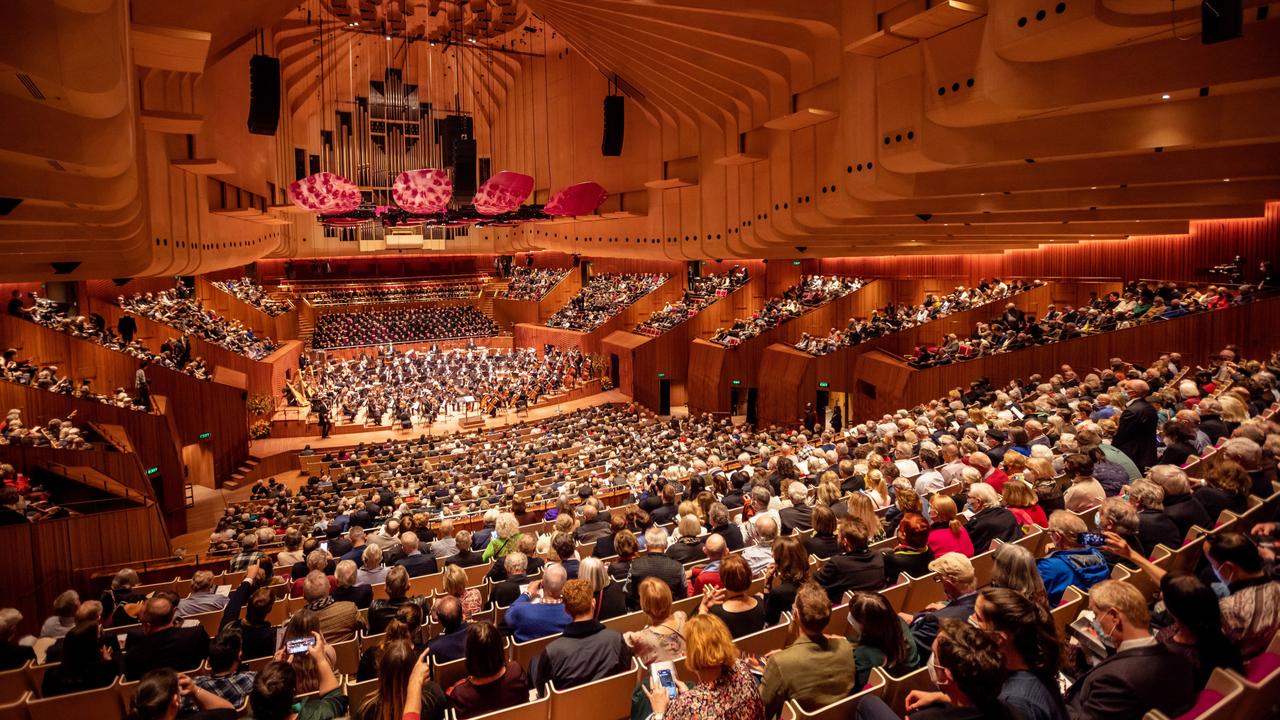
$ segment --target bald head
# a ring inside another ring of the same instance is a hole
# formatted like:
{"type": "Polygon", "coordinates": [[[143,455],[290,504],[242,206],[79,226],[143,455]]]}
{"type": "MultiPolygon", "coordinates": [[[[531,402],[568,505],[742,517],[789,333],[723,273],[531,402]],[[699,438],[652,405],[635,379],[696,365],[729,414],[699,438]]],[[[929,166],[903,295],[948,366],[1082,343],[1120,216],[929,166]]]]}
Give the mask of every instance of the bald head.
{"type": "Polygon", "coordinates": [[[143,619],[148,633],[154,633],[172,626],[174,621],[175,606],[167,597],[155,596],[148,600],[143,610],[143,619]]]}
{"type": "Polygon", "coordinates": [[[723,558],[727,548],[724,538],[719,533],[713,533],[708,536],[704,542],[703,549],[709,560],[719,560],[723,558]]]}
{"type": "Polygon", "coordinates": [[[541,587],[546,596],[554,598],[559,598],[564,585],[567,579],[567,573],[563,566],[557,563],[545,566],[541,587]]]}

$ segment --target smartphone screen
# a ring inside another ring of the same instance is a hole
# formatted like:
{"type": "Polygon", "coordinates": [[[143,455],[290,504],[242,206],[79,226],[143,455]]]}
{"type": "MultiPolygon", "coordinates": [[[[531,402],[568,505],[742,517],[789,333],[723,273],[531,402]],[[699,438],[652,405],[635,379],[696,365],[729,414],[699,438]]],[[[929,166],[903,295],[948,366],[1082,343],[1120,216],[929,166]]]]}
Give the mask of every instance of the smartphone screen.
{"type": "Polygon", "coordinates": [[[315,637],[305,637],[289,640],[286,644],[286,649],[289,654],[305,654],[309,649],[315,645],[315,637]]]}
{"type": "Polygon", "coordinates": [[[673,671],[669,668],[656,669],[657,680],[667,691],[669,698],[674,698],[677,694],[677,689],[673,671]]]}
{"type": "Polygon", "coordinates": [[[1106,540],[1104,536],[1098,533],[1090,533],[1086,532],[1077,534],[1077,542],[1083,546],[1092,547],[1100,547],[1105,545],[1106,540]]]}

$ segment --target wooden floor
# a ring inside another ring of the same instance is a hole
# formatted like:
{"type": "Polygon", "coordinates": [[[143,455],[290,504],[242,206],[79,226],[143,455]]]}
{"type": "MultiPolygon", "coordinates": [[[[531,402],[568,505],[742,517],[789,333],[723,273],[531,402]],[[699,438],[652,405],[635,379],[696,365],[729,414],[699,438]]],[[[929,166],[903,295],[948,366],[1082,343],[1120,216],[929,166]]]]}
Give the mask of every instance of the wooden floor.
{"type": "MultiPolygon", "coordinates": [[[[187,510],[188,533],[172,538],[173,548],[184,547],[188,555],[204,552],[208,546],[208,539],[227,505],[245,501],[249,498],[251,484],[232,490],[217,490],[201,487],[194,487],[195,504],[187,510]]],[[[336,435],[322,441],[319,436],[309,437],[273,438],[253,441],[249,450],[254,457],[266,457],[286,452],[300,451],[308,444],[316,451],[353,446],[359,443],[377,443],[387,440],[409,440],[425,433],[425,429],[408,430],[384,430],[336,435]]],[[[485,428],[493,428],[518,424],[601,404],[629,402],[629,398],[617,389],[562,403],[533,409],[525,416],[508,415],[486,420],[485,428]]],[[[458,420],[438,422],[431,427],[431,435],[453,434],[459,430],[458,420]]],[[[299,471],[290,471],[275,476],[295,492],[303,479],[299,471]]]]}

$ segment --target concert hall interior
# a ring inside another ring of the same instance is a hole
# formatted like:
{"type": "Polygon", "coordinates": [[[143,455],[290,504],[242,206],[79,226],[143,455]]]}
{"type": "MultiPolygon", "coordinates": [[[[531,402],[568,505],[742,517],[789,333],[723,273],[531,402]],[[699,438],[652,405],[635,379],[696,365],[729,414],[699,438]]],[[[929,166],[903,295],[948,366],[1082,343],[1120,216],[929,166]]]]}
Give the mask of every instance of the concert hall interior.
{"type": "Polygon", "coordinates": [[[0,340],[0,720],[292,720],[569,720],[585,713],[600,720],[1198,720],[1280,717],[1280,273],[1280,2],[1243,0],[9,0],[0,14],[0,340]]]}

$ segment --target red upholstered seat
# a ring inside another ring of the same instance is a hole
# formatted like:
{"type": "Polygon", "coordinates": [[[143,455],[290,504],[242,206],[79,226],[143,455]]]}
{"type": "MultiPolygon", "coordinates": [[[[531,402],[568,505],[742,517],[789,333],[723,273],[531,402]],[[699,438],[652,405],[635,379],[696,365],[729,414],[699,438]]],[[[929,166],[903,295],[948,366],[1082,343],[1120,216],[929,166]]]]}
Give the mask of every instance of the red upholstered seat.
{"type": "Polygon", "coordinates": [[[1178,716],[1175,720],[1192,720],[1197,719],[1225,697],[1223,693],[1212,689],[1207,689],[1200,692],[1196,703],[1190,710],[1183,714],[1178,716]]]}
{"type": "Polygon", "coordinates": [[[1246,664],[1246,677],[1250,682],[1259,683],[1280,669],[1280,654],[1266,652],[1253,659],[1246,664]]]}

